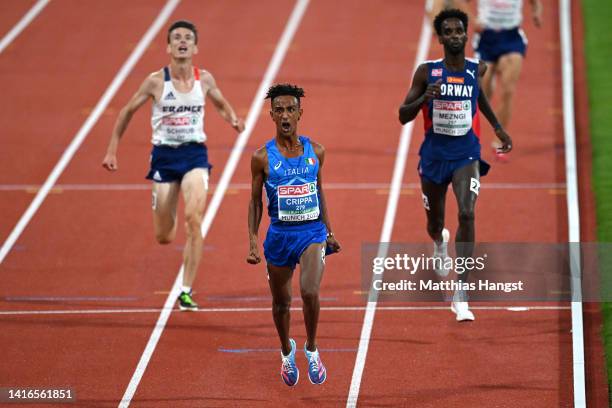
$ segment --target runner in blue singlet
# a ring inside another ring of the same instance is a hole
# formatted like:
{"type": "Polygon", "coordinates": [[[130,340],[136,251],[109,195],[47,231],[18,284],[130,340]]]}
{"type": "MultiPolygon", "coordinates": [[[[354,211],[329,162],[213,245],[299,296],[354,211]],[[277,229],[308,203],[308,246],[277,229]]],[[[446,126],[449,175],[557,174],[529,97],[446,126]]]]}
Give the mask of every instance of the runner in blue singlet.
{"type": "Polygon", "coordinates": [[[300,98],[304,96],[303,90],[296,85],[280,84],[270,88],[266,98],[271,99],[271,116],[276,125],[276,136],[253,154],[251,163],[252,179],[252,194],[248,213],[250,246],[247,262],[255,265],[261,261],[258,245],[258,231],[263,211],[262,193],[265,186],[271,223],[264,244],[264,255],[266,259],[269,283],[273,300],[273,316],[281,344],[281,379],[289,386],[297,385],[300,373],[295,363],[296,343],[289,336],[291,293],[291,280],[296,264],[301,264],[300,285],[307,339],[303,349],[309,364],[308,372],[310,381],[314,384],[322,384],[326,379],[326,370],[321,360],[316,343],[316,335],[319,311],[319,288],[325,264],[325,254],[340,251],[340,246],[333,234],[326,207],[322,186],[321,173],[324,160],[324,148],[306,137],[297,135],[297,125],[302,113],[300,98]]]}
{"type": "MultiPolygon", "coordinates": [[[[458,206],[459,225],[455,238],[456,256],[465,258],[472,257],[475,238],[474,215],[475,204],[479,191],[481,175],[485,175],[490,166],[480,159],[479,122],[479,110],[495,129],[496,136],[503,142],[498,151],[506,153],[512,149],[512,141],[498,121],[481,89],[483,76],[486,70],[486,64],[465,57],[465,47],[467,40],[468,16],[457,8],[439,12],[434,21],[434,26],[440,42],[444,48],[444,59],[436,61],[426,61],[417,68],[408,95],[398,111],[401,124],[413,121],[421,109],[423,113],[425,126],[425,137],[419,153],[421,158],[418,166],[427,218],[427,230],[434,243],[434,256],[446,259],[449,231],[444,228],[445,202],[448,186],[451,182],[458,206]]],[[[469,308],[466,293],[459,289],[454,295],[451,307],[458,321],[475,320],[469,308]]],[[[458,277],[459,281],[466,282],[468,277],[466,272],[458,277]]],[[[448,270],[441,269],[436,271],[441,275],[446,275],[448,270]]]]}

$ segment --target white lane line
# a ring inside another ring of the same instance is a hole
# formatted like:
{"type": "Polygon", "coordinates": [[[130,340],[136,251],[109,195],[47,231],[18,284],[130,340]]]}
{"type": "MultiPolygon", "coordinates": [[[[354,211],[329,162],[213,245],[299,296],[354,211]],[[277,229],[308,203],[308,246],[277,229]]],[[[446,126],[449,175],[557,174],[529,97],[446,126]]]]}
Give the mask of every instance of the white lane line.
{"type": "MultiPolygon", "coordinates": [[[[54,190],[71,191],[140,191],[142,190],[150,191],[151,187],[150,184],[142,183],[136,184],[56,184],[53,188],[54,190]]],[[[526,189],[531,190],[566,189],[566,183],[489,183],[483,182],[480,189],[506,189],[511,190],[515,189],[519,190],[526,189]]],[[[390,183],[342,183],[326,182],[326,189],[339,190],[355,190],[386,189],[390,188],[390,183]]],[[[39,190],[41,185],[21,184],[0,184],[0,191],[11,191],[9,192],[22,191],[30,192],[39,190]]],[[[247,183],[230,183],[227,188],[238,190],[250,190],[251,185],[247,183]]],[[[420,189],[420,184],[416,183],[402,183],[401,189],[420,189]]],[[[211,184],[211,189],[216,188],[217,184],[211,184]]]]}
{"type": "Polygon", "coordinates": [[[10,44],[31,22],[44,8],[49,2],[49,0],[39,0],[5,36],[0,41],[0,53],[2,53],[10,44]]]}
{"type": "MultiPolygon", "coordinates": [[[[399,198],[405,166],[407,158],[414,121],[403,126],[396,156],[393,176],[381,235],[377,257],[385,257],[388,249],[388,244],[391,240],[391,236],[399,198]]],[[[371,289],[369,295],[362,328],[359,345],[347,400],[346,407],[355,407],[357,403],[362,376],[365,365],[372,328],[379,294],[371,289]]],[[[414,66],[412,72],[416,71],[419,64],[426,59],[432,34],[429,20],[424,16],[414,66]]]]}
{"type": "MultiPolygon", "coordinates": [[[[297,0],[293,10],[254,98],[248,113],[244,131],[239,136],[226,164],[219,183],[214,193],[210,204],[206,210],[201,229],[202,235],[205,238],[217,212],[242,153],[259,117],[267,90],[271,85],[279,70],[286,53],[308,5],[309,0],[297,0]]],[[[166,300],[164,309],[160,315],[134,373],[119,405],[120,408],[128,407],[139,384],[166,324],[172,310],[171,305],[175,302],[180,290],[180,283],[182,279],[183,269],[182,265],[174,284],[166,300]]]]}
{"type": "Polygon", "coordinates": [[[168,0],[161,12],[142,38],[115,77],[89,116],[77,133],[70,144],[64,152],[45,182],[0,249],[0,265],[35,214],[62,173],[72,158],[116,93],[126,78],[177,5],[180,0],[168,0]]]}
{"type": "Polygon", "coordinates": [[[563,82],[563,105],[565,156],[567,193],[568,231],[568,239],[570,247],[570,265],[572,300],[571,304],[572,316],[573,371],[573,383],[574,407],[579,408],[586,407],[585,373],[582,298],[580,260],[580,221],[577,170],[574,111],[572,43],[570,0],[561,0],[560,5],[560,23],[562,78],[563,82]]]}
{"type": "MultiPolygon", "coordinates": [[[[90,309],[74,310],[70,309],[62,310],[50,310],[0,311],[0,316],[19,316],[42,315],[85,315],[108,314],[120,314],[159,313],[166,310],[170,312],[179,310],[170,305],[159,308],[109,309],[90,309]]],[[[470,305],[471,309],[487,311],[503,311],[516,312],[539,311],[570,310],[570,306],[474,306],[470,305]]],[[[201,308],[193,313],[233,313],[256,312],[271,312],[271,307],[260,307],[238,308],[201,308]]],[[[376,311],[449,311],[449,305],[443,306],[378,306],[376,311]]],[[[367,309],[367,306],[332,306],[328,307],[320,307],[324,311],[363,311],[367,309]]],[[[301,311],[302,307],[293,307],[291,311],[301,311]]]]}
{"type": "Polygon", "coordinates": [[[278,44],[274,54],[262,81],[254,97],[245,125],[245,131],[241,133],[231,153],[227,163],[203,220],[201,228],[202,236],[206,236],[207,233],[217,212],[235,170],[249,138],[259,117],[264,103],[266,92],[271,85],[279,70],[288,48],[304,14],[310,0],[298,0],[288,22],[284,32],[278,44]]]}

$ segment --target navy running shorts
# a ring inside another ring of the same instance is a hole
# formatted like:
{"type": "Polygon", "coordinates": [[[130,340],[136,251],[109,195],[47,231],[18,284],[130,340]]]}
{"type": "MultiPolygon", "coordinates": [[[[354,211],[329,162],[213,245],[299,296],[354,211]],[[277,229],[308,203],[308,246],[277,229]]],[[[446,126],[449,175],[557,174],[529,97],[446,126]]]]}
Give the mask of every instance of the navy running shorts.
{"type": "Polygon", "coordinates": [[[417,168],[421,178],[429,182],[436,184],[449,184],[452,180],[453,175],[456,170],[463,167],[476,160],[478,160],[480,165],[480,177],[485,176],[488,172],[490,168],[489,164],[481,159],[470,158],[455,160],[434,160],[422,157],[421,158],[417,168]]]}
{"type": "Polygon", "coordinates": [[[493,30],[487,29],[479,33],[475,33],[473,39],[473,45],[476,57],[486,62],[496,63],[501,56],[515,52],[519,53],[524,57],[526,53],[527,43],[527,39],[522,29],[517,28],[506,30],[493,30]]]}
{"type": "Polygon", "coordinates": [[[208,162],[207,146],[201,143],[186,143],[175,147],[165,145],[153,146],[151,157],[150,169],[146,177],[148,179],[157,182],[180,182],[186,173],[196,168],[204,168],[209,170],[213,167],[208,162]]]}

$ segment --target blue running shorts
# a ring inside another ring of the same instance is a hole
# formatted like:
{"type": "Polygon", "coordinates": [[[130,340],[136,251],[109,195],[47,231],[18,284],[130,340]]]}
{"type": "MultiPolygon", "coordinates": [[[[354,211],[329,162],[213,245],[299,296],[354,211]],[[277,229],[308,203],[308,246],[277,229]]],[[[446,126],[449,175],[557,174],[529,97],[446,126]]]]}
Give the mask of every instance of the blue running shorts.
{"type": "Polygon", "coordinates": [[[187,143],[174,147],[165,145],[153,146],[151,157],[150,170],[145,178],[158,182],[180,182],[186,173],[196,168],[204,168],[210,170],[212,167],[208,161],[207,147],[201,143],[187,143]]]}
{"type": "Polygon", "coordinates": [[[293,270],[298,263],[302,254],[311,244],[318,243],[325,243],[327,236],[327,230],[324,224],[318,220],[313,222],[294,226],[280,226],[270,225],[264,243],[264,255],[268,264],[280,267],[288,266],[293,270]]]}
{"type": "Polygon", "coordinates": [[[452,180],[453,175],[456,170],[478,159],[480,166],[480,177],[485,176],[488,172],[490,168],[489,164],[481,159],[470,158],[455,160],[432,160],[427,158],[421,157],[418,166],[418,171],[421,178],[435,184],[449,184],[452,180]]]}
{"type": "Polygon", "coordinates": [[[476,57],[486,62],[496,63],[501,56],[515,52],[519,53],[524,57],[526,53],[527,43],[527,39],[522,29],[517,28],[506,30],[499,30],[499,31],[487,29],[479,33],[474,33],[473,44],[476,57]]]}

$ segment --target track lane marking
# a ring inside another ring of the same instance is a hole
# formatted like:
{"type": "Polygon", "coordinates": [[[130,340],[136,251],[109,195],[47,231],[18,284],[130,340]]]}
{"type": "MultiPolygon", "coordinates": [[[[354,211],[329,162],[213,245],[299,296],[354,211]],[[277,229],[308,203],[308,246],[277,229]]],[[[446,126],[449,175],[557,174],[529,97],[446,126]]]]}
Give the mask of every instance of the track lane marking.
{"type": "MultiPolygon", "coordinates": [[[[56,184],[52,190],[65,191],[150,191],[150,184],[140,183],[136,184],[56,184]]],[[[487,183],[483,182],[480,189],[521,190],[553,190],[557,192],[565,192],[566,187],[566,183],[487,183]]],[[[326,189],[335,190],[372,190],[383,189],[388,192],[390,187],[389,183],[356,183],[326,182],[326,189]]],[[[40,190],[41,185],[29,184],[0,184],[0,191],[13,192],[22,192],[35,193],[40,190]]],[[[230,183],[227,189],[232,189],[237,191],[250,190],[251,185],[246,183],[230,183]]],[[[403,183],[400,189],[420,189],[420,184],[416,183],[403,183]]],[[[218,184],[211,184],[211,190],[216,188],[218,184]]]]}
{"type": "MultiPolygon", "coordinates": [[[[102,314],[159,313],[165,310],[171,312],[180,310],[171,306],[162,308],[100,309],[86,309],[46,310],[0,311],[0,316],[19,316],[42,315],[71,315],[102,314]]],[[[535,311],[570,310],[571,306],[471,306],[474,310],[493,311],[506,311],[513,312],[534,310],[535,311]]],[[[272,311],[270,307],[255,307],[243,308],[237,307],[235,308],[202,308],[191,313],[223,313],[268,312],[272,311]]],[[[448,311],[450,306],[378,306],[376,310],[383,311],[448,311]]],[[[324,311],[363,311],[367,309],[367,306],[333,306],[320,308],[324,311]]],[[[293,307],[290,311],[301,311],[301,307],[293,307]]]]}
{"type": "MultiPolygon", "coordinates": [[[[402,127],[390,189],[378,251],[377,257],[386,257],[387,245],[390,241],[402,185],[402,180],[405,168],[413,128],[416,121],[411,121],[402,127]]],[[[368,296],[369,300],[365,311],[359,344],[346,405],[347,408],[356,407],[365,363],[377,305],[378,293],[371,290],[368,296]]],[[[412,73],[414,73],[421,62],[426,60],[432,35],[431,25],[428,18],[424,16],[412,73]]],[[[382,274],[378,276],[382,279],[382,274]]]]}
{"type": "Polygon", "coordinates": [[[156,19],[144,35],[134,50],[120,69],[92,112],[88,117],[64,152],[44,183],[0,249],[0,266],[15,243],[36,213],[67,166],[116,93],[156,35],[181,0],[168,0],[166,4],[156,19]]]}
{"type": "Polygon", "coordinates": [[[49,0],[40,0],[33,5],[30,9],[22,18],[0,41],[0,55],[14,40],[32,21],[47,5],[49,2],[49,0]]]}
{"type": "MultiPolygon", "coordinates": [[[[297,0],[280,39],[252,102],[245,125],[245,129],[238,137],[222,173],[219,183],[206,210],[201,227],[201,235],[205,238],[219,208],[242,153],[260,115],[264,102],[267,89],[271,86],[272,82],[276,76],[295,33],[308,6],[309,0],[297,0]]],[[[179,295],[183,272],[183,266],[181,266],[173,285],[147,344],[119,405],[119,408],[128,407],[138,386],[173,309],[171,307],[179,295]]]]}
{"type": "Polygon", "coordinates": [[[573,67],[571,19],[570,0],[561,0],[559,4],[559,26],[561,41],[561,53],[563,104],[564,145],[567,194],[568,240],[570,247],[570,263],[572,299],[577,300],[571,302],[572,329],[573,384],[574,408],[581,408],[586,407],[585,369],[581,275],[581,258],[579,246],[580,240],[580,219],[577,168],[575,124],[575,113],[573,83],[573,67]]]}

